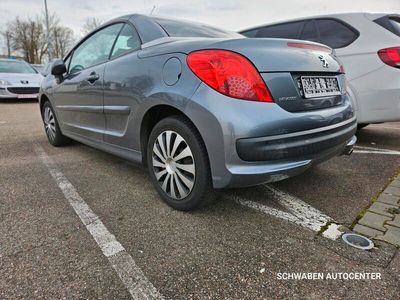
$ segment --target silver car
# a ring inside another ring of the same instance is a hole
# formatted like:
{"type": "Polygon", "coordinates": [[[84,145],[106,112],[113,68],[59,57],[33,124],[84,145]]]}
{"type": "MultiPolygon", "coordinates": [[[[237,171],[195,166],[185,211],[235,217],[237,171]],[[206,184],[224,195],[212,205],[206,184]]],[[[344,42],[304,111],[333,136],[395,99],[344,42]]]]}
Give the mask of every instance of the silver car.
{"type": "Polygon", "coordinates": [[[49,142],[55,146],[62,146],[72,139],[147,166],[154,185],[163,200],[172,207],[182,210],[192,210],[211,201],[215,196],[215,189],[248,186],[280,180],[299,174],[311,166],[337,155],[350,154],[355,140],[356,120],[345,86],[345,78],[340,64],[328,47],[315,43],[281,39],[248,39],[238,34],[204,25],[140,15],[129,15],[108,22],[90,34],[77,44],[64,59],[53,62],[51,74],[41,82],[40,109],[49,142]]]}
{"type": "Polygon", "coordinates": [[[372,123],[400,121],[400,14],[367,13],[360,12],[358,13],[347,13],[316,16],[265,25],[242,31],[243,35],[254,38],[289,38],[319,42],[335,49],[336,54],[345,66],[348,90],[351,95],[359,127],[362,128],[372,123]]]}
{"type": "Polygon", "coordinates": [[[0,59],[0,99],[37,99],[38,97],[39,89],[43,76],[36,71],[32,66],[27,63],[23,61],[10,59],[0,59]]]}

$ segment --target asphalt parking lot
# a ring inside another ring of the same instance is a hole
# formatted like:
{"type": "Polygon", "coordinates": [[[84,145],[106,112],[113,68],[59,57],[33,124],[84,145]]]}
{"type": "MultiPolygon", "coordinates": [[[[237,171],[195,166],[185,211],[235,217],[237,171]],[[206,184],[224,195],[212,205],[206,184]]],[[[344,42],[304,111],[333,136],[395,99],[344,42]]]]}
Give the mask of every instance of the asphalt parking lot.
{"type": "Polygon", "coordinates": [[[41,122],[37,102],[0,102],[0,298],[131,299],[129,285],[119,275],[118,266],[105,255],[100,243],[71,206],[66,189],[72,189],[97,217],[108,231],[123,248],[127,256],[133,259],[133,264],[158,293],[167,299],[248,299],[293,297],[305,299],[342,298],[397,299],[400,288],[400,252],[395,246],[377,241],[376,248],[368,252],[355,249],[343,244],[340,240],[333,241],[308,228],[242,204],[249,203],[286,212],[271,189],[300,200],[346,227],[351,227],[360,214],[400,170],[400,130],[400,123],[372,125],[359,132],[356,152],[351,157],[338,157],[309,170],[301,176],[270,185],[243,189],[222,191],[219,201],[211,206],[192,213],[185,213],[173,210],[161,202],[148,177],[145,169],[78,143],[62,148],[54,148],[48,144],[41,122]],[[381,280],[281,280],[276,274],[284,272],[375,272],[383,274],[381,280]],[[380,153],[380,149],[392,150],[391,154],[380,153]]]}

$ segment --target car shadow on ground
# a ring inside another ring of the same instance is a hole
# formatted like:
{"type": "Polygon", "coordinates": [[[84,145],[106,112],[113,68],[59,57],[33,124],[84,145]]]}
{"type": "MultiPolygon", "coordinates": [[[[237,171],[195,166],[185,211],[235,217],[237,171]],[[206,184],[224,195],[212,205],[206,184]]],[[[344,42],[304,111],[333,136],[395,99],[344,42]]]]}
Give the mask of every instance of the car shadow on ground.
{"type": "Polygon", "coordinates": [[[386,124],[372,125],[357,131],[356,135],[358,140],[357,143],[358,146],[364,146],[381,148],[391,150],[400,150],[400,123],[384,123],[386,124]]]}

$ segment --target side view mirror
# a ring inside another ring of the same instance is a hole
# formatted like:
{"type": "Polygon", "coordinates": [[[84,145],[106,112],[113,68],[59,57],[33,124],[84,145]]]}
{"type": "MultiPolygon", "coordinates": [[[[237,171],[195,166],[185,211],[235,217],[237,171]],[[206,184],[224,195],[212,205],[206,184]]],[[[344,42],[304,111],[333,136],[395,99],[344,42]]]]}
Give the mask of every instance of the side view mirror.
{"type": "Polygon", "coordinates": [[[57,76],[61,76],[65,73],[67,72],[66,67],[63,60],[61,59],[54,61],[51,68],[51,74],[57,76]]]}

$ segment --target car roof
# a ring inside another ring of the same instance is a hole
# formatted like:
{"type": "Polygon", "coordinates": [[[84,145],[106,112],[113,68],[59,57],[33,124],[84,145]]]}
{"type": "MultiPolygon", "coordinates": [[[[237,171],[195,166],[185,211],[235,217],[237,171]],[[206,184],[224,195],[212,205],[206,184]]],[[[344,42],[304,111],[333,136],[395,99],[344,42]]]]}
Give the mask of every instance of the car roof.
{"type": "Polygon", "coordinates": [[[150,15],[134,13],[135,14],[130,14],[118,17],[110,20],[103,24],[112,23],[121,20],[138,19],[136,18],[145,19],[143,18],[150,20],[155,21],[155,19],[161,19],[172,20],[190,22],[188,23],[192,22],[187,20],[182,20],[174,18],[167,17],[154,15],[150,15]]]}
{"type": "Polygon", "coordinates": [[[312,19],[327,18],[337,18],[337,19],[353,17],[360,16],[364,16],[371,20],[373,20],[381,17],[386,15],[390,15],[393,13],[376,13],[354,12],[348,12],[346,13],[338,13],[319,15],[312,15],[304,17],[298,18],[288,19],[276,21],[275,22],[267,23],[239,30],[238,32],[250,31],[251,30],[257,29],[262,27],[267,26],[282,24],[292,22],[308,20],[312,19]]]}
{"type": "Polygon", "coordinates": [[[199,25],[203,23],[193,22],[189,20],[172,18],[153,15],[138,14],[130,14],[115,18],[108,21],[103,24],[89,33],[84,37],[68,52],[67,56],[89,36],[95,32],[114,23],[121,22],[128,22],[135,26],[135,28],[138,33],[142,43],[144,44],[158,39],[168,37],[167,33],[162,27],[159,23],[160,20],[168,20],[182,22],[199,25]]]}

